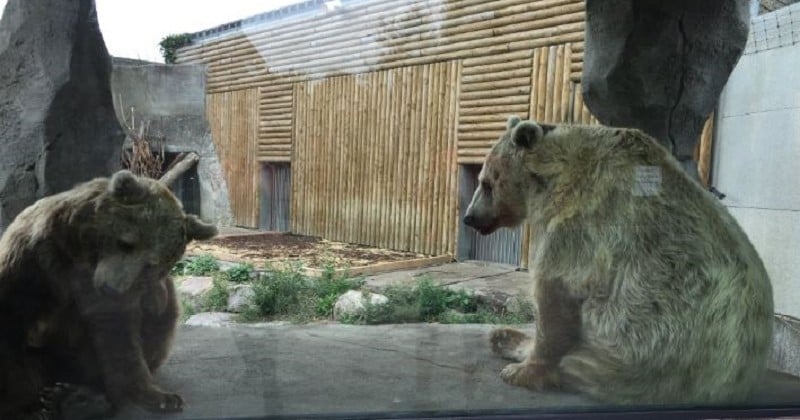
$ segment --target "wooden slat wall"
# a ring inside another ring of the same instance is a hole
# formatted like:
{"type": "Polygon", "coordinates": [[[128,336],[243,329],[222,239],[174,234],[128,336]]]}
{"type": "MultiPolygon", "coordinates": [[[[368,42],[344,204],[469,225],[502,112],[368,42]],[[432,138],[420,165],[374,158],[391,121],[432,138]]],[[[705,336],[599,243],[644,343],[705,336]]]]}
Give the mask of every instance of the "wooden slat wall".
{"type": "Polygon", "coordinates": [[[215,145],[221,161],[229,190],[229,196],[235,225],[258,228],[259,204],[257,189],[256,152],[258,89],[253,88],[207,95],[207,116],[215,145]]]}
{"type": "Polygon", "coordinates": [[[506,119],[512,114],[542,122],[557,123],[596,123],[580,98],[580,85],[573,81],[571,71],[574,53],[573,44],[568,43],[538,48],[527,52],[518,52],[464,60],[464,66],[460,99],[458,150],[459,164],[479,164],[505,129],[506,119]]]}
{"type": "Polygon", "coordinates": [[[456,61],[445,62],[295,84],[295,145],[292,162],[293,189],[291,214],[293,230],[300,234],[321,236],[335,240],[435,255],[454,254],[457,210],[456,197],[456,123],[458,90],[461,64],[456,61]]]}
{"type": "MultiPolygon", "coordinates": [[[[209,64],[207,90],[211,92],[297,82],[340,75],[353,74],[519,51],[528,51],[543,46],[573,42],[583,44],[585,9],[583,0],[368,0],[322,16],[302,18],[276,23],[264,28],[184,48],[178,51],[178,63],[201,62],[209,64]]],[[[575,55],[570,65],[570,74],[577,78],[580,73],[582,53],[575,55]]],[[[582,52],[582,44],[574,47],[582,52]]]]}
{"type": "Polygon", "coordinates": [[[291,84],[279,84],[275,85],[259,87],[259,100],[258,113],[259,119],[257,156],[260,161],[279,162],[289,162],[291,158],[292,134],[293,102],[293,88],[291,84]]]}

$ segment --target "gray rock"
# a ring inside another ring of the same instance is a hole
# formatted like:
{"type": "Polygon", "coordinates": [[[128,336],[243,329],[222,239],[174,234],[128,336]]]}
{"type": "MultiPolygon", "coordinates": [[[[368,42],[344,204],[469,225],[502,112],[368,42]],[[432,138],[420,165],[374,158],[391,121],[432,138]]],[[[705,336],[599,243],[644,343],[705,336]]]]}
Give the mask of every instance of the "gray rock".
{"type": "Polygon", "coordinates": [[[229,290],[229,295],[227,309],[230,312],[237,313],[241,312],[251,305],[254,297],[254,292],[252,286],[244,284],[240,284],[238,285],[233,285],[229,290]]]}
{"type": "Polygon", "coordinates": [[[191,316],[185,323],[185,325],[193,326],[216,327],[226,326],[234,323],[234,319],[235,315],[227,312],[203,312],[191,316]]]}
{"type": "Polygon", "coordinates": [[[334,305],[333,314],[335,320],[339,320],[344,316],[356,316],[362,314],[365,309],[365,302],[368,302],[372,305],[383,305],[388,303],[388,298],[380,294],[363,291],[350,290],[339,297],[334,305]]]}
{"type": "Polygon", "coordinates": [[[4,229],[19,212],[39,198],[69,189],[77,183],[99,176],[105,176],[118,169],[123,133],[114,112],[110,84],[111,61],[99,29],[94,0],[9,0],[0,23],[0,151],[0,230],[4,229]]]}
{"type": "Polygon", "coordinates": [[[189,276],[180,281],[178,288],[178,292],[181,296],[192,299],[199,299],[209,291],[213,286],[213,281],[212,277],[204,276],[189,276]]]}
{"type": "Polygon", "coordinates": [[[750,12],[748,0],[663,1],[659,0],[586,0],[587,15],[584,64],[582,79],[584,101],[593,114],[604,124],[639,128],[657,139],[673,153],[691,175],[697,176],[693,153],[704,123],[712,111],[731,72],[743,52],[748,37],[750,12]]]}

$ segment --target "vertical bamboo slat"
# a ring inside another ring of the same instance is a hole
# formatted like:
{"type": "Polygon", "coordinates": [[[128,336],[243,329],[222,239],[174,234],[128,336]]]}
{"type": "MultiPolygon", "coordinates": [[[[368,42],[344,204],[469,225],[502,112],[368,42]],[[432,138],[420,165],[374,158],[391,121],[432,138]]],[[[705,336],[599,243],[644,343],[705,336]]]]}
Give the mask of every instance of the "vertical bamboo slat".
{"type": "Polygon", "coordinates": [[[448,108],[453,111],[449,113],[450,122],[447,151],[449,161],[448,170],[447,187],[449,202],[449,210],[445,224],[448,228],[446,244],[447,252],[454,255],[457,241],[458,221],[459,210],[458,205],[458,184],[456,180],[458,171],[457,166],[457,134],[458,116],[460,112],[458,100],[461,92],[461,86],[460,82],[463,70],[463,62],[460,60],[453,64],[452,70],[450,96],[450,104],[448,108]]]}
{"type": "Polygon", "coordinates": [[[293,179],[304,181],[293,189],[292,204],[294,231],[331,239],[429,254],[453,253],[454,244],[447,239],[455,226],[451,215],[455,200],[455,136],[457,93],[451,91],[457,84],[457,63],[440,63],[429,65],[301,83],[294,87],[296,124],[292,132],[295,141],[294,154],[303,154],[292,167],[293,179]]]}
{"type": "Polygon", "coordinates": [[[230,201],[235,225],[254,228],[258,226],[259,205],[258,188],[258,176],[256,158],[258,95],[258,88],[227,92],[207,96],[207,116],[213,139],[223,165],[223,173],[228,184],[230,201]]]}
{"type": "Polygon", "coordinates": [[[712,113],[705,123],[698,143],[695,155],[695,159],[698,165],[698,171],[701,182],[706,186],[709,186],[710,182],[710,174],[713,145],[714,112],[712,113]]]}

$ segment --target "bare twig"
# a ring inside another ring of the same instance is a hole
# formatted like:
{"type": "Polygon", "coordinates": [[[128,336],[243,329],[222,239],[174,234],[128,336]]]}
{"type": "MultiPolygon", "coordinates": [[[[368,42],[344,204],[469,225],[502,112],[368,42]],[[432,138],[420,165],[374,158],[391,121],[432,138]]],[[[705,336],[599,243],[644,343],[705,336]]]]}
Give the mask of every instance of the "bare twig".
{"type": "Polygon", "coordinates": [[[165,161],[165,149],[163,139],[150,137],[145,135],[146,129],[145,124],[140,124],[138,132],[129,131],[129,136],[131,140],[131,146],[130,150],[124,149],[122,153],[122,162],[124,167],[137,175],[157,179],[162,173],[162,168],[165,161]]]}

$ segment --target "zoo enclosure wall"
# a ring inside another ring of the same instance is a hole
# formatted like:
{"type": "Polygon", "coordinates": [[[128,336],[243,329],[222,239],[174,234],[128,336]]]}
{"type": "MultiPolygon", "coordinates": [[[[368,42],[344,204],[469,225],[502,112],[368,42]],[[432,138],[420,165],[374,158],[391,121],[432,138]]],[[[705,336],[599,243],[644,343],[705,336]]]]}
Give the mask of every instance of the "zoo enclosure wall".
{"type": "MultiPolygon", "coordinates": [[[[429,255],[457,255],[460,220],[459,189],[473,189],[472,182],[459,182],[459,165],[478,165],[501,133],[510,114],[552,123],[597,123],[582,102],[580,79],[583,58],[585,7],[583,0],[440,0],[351,0],[332,12],[318,9],[323,2],[311,1],[300,4],[300,10],[268,19],[250,19],[232,29],[198,34],[192,44],[179,50],[177,63],[205,63],[208,67],[206,103],[211,129],[226,173],[236,225],[259,227],[259,182],[260,164],[290,164],[291,196],[288,212],[291,232],[429,255]]],[[[523,242],[513,251],[527,256],[528,230],[523,227],[514,237],[523,242]]],[[[523,266],[528,260],[517,256],[523,266]]]]}

